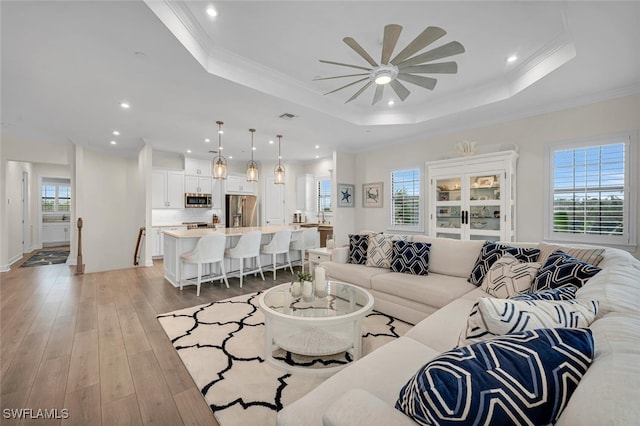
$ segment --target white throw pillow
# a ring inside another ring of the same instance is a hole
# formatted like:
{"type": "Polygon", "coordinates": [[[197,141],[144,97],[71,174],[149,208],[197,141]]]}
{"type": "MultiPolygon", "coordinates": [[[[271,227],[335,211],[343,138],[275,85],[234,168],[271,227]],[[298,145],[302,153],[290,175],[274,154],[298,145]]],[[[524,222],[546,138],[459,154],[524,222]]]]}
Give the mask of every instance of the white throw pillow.
{"type": "Polygon", "coordinates": [[[390,269],[390,267],[393,256],[393,241],[399,240],[406,241],[407,237],[402,235],[384,234],[373,234],[369,236],[367,252],[366,266],[390,269]]]}
{"type": "Polygon", "coordinates": [[[470,313],[466,327],[459,336],[458,346],[463,346],[479,342],[497,336],[523,331],[545,328],[580,328],[587,327],[595,320],[599,305],[598,301],[571,300],[545,300],[525,301],[489,298],[479,298],[470,313]]]}
{"type": "Polygon", "coordinates": [[[528,263],[519,261],[513,254],[506,253],[491,266],[484,279],[481,285],[482,290],[495,297],[500,298],[509,298],[528,291],[531,287],[532,282],[542,265],[537,262],[528,263]]]}

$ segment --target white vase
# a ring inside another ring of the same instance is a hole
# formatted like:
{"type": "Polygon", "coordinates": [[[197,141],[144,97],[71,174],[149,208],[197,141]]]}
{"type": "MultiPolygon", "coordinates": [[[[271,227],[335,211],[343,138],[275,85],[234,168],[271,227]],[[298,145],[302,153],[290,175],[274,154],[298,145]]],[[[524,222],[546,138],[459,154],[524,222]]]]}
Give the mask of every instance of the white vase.
{"type": "Polygon", "coordinates": [[[313,300],[313,283],[310,281],[303,281],[301,286],[302,288],[302,297],[305,302],[309,302],[313,300]]]}

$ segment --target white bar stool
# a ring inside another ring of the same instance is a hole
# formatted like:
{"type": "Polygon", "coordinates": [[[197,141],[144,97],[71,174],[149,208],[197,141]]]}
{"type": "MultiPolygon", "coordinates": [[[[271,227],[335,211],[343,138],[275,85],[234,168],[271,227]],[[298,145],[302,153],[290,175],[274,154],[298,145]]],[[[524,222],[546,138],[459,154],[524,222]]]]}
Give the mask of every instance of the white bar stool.
{"type": "Polygon", "coordinates": [[[241,236],[235,247],[225,249],[225,257],[231,259],[239,259],[240,263],[239,273],[233,273],[233,277],[239,274],[240,280],[240,288],[242,288],[243,282],[243,276],[251,273],[255,273],[259,272],[264,281],[264,277],[260,260],[260,245],[262,233],[259,231],[251,231],[241,235],[241,236]],[[256,258],[257,268],[250,270],[244,270],[244,261],[251,258],[256,258]]]}
{"type": "Polygon", "coordinates": [[[273,279],[276,280],[276,269],[285,268],[288,266],[293,275],[293,271],[290,258],[289,247],[291,239],[291,230],[285,229],[279,231],[274,234],[270,243],[262,246],[260,252],[263,254],[268,254],[272,255],[272,263],[273,279]],[[277,254],[285,254],[287,263],[277,266],[277,254]]]}
{"type": "Polygon", "coordinates": [[[298,238],[291,241],[289,249],[292,251],[300,251],[300,263],[302,271],[304,271],[304,263],[306,250],[312,248],[316,248],[320,246],[319,241],[319,232],[317,227],[313,227],[309,228],[306,228],[302,231],[298,233],[298,238]]]}
{"type": "MultiPolygon", "coordinates": [[[[202,279],[203,264],[210,266],[209,274],[206,277],[206,282],[218,279],[224,279],[227,289],[229,286],[224,266],[224,254],[226,242],[226,235],[222,234],[212,234],[201,237],[198,241],[195,248],[192,252],[185,253],[180,256],[181,270],[184,270],[184,263],[197,264],[197,278],[195,283],[187,281],[187,285],[197,284],[197,295],[199,297],[202,279]],[[211,265],[218,262],[220,266],[220,274],[216,276],[212,275],[212,270],[211,265]]],[[[180,284],[180,290],[183,290],[184,280],[180,277],[178,280],[180,284]]]]}

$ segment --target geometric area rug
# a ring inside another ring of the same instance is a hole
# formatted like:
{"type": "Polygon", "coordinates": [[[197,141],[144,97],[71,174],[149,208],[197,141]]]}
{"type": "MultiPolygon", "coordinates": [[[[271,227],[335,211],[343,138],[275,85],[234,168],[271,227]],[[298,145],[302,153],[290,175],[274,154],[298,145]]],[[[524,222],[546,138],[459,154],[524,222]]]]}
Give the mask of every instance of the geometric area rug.
{"type": "Polygon", "coordinates": [[[24,262],[22,263],[21,267],[27,267],[47,265],[58,264],[65,263],[66,262],[70,252],[68,249],[51,249],[47,250],[41,250],[35,253],[29,258],[24,262]]]}
{"type": "MultiPolygon", "coordinates": [[[[259,292],[158,315],[158,319],[217,420],[221,426],[260,425],[274,425],[278,411],[318,386],[327,378],[306,374],[292,374],[275,368],[264,361],[264,316],[258,306],[259,292]]],[[[406,333],[413,326],[388,315],[373,311],[362,321],[362,356],[406,333]]],[[[351,355],[346,353],[324,357],[303,357],[282,351],[273,353],[275,358],[293,365],[303,365],[312,369],[316,365],[330,365],[345,364],[351,361],[351,355]]]]}

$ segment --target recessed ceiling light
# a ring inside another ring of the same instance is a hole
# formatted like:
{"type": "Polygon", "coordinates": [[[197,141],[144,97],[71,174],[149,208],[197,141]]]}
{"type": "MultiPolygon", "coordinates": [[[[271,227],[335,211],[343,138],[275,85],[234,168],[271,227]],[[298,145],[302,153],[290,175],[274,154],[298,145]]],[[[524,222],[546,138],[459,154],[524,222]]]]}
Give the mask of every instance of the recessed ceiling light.
{"type": "Polygon", "coordinates": [[[273,140],[269,140],[268,142],[269,144],[273,144],[275,142],[273,140]]]}
{"type": "Polygon", "coordinates": [[[120,132],[116,130],[115,130],[111,133],[116,136],[120,135],[120,132]]]}
{"type": "Polygon", "coordinates": [[[516,61],[517,61],[518,57],[516,55],[512,55],[510,56],[505,60],[509,63],[512,63],[516,61]]]}
{"type": "Polygon", "coordinates": [[[188,148],[186,152],[188,153],[190,153],[193,152],[189,149],[188,148]]]}
{"type": "Polygon", "coordinates": [[[218,134],[224,134],[224,131],[220,129],[219,131],[218,129],[218,134]]]}
{"type": "Polygon", "coordinates": [[[316,155],[315,158],[318,159],[319,157],[319,155],[316,155]]]}
{"type": "Polygon", "coordinates": [[[118,143],[114,140],[113,140],[111,141],[110,142],[111,145],[115,145],[118,143]]]}
{"type": "Polygon", "coordinates": [[[233,156],[231,155],[229,155],[229,159],[233,159],[233,156]]]}
{"type": "Polygon", "coordinates": [[[252,150],[255,151],[256,149],[255,145],[253,148],[252,146],[252,150]]]}
{"type": "Polygon", "coordinates": [[[127,102],[121,102],[120,104],[121,108],[125,109],[129,109],[130,108],[130,104],[127,102]]]}
{"type": "Polygon", "coordinates": [[[204,142],[209,143],[210,141],[210,139],[209,138],[205,138],[204,141],[204,142]]]}
{"type": "Polygon", "coordinates": [[[388,106],[393,106],[395,104],[394,100],[390,100],[387,102],[388,106]]]}
{"type": "Polygon", "coordinates": [[[218,16],[218,12],[211,6],[206,9],[206,12],[209,16],[214,17],[218,16]]]}
{"type": "Polygon", "coordinates": [[[224,148],[225,147],[221,146],[220,145],[219,150],[223,150],[224,148]]]}
{"type": "Polygon", "coordinates": [[[319,149],[320,146],[319,145],[315,145],[315,149],[319,149]]]}

